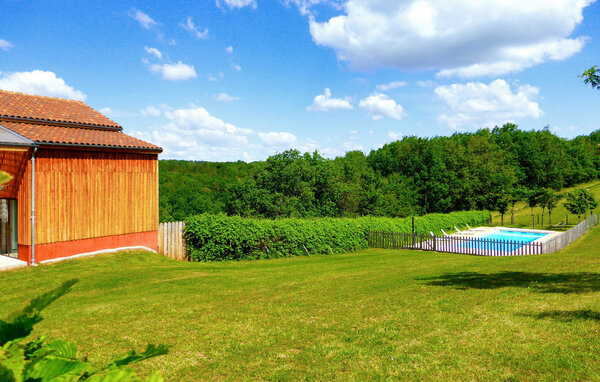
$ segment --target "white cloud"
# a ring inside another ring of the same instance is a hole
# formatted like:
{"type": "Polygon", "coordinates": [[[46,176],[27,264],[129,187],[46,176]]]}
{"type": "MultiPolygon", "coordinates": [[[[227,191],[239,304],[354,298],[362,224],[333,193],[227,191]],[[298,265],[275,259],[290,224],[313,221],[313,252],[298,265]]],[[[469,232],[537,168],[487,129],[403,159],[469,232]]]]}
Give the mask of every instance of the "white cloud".
{"type": "Polygon", "coordinates": [[[312,7],[322,4],[331,6],[335,9],[340,10],[342,9],[342,4],[343,0],[285,0],[284,3],[288,6],[292,4],[298,7],[299,10],[302,15],[313,15],[312,7]]]}
{"type": "Polygon", "coordinates": [[[480,76],[496,76],[506,73],[517,72],[529,67],[537,65],[549,60],[558,61],[566,59],[579,52],[582,48],[585,42],[585,38],[579,38],[575,39],[561,39],[544,42],[534,45],[519,47],[511,47],[504,49],[503,54],[505,58],[494,62],[489,62],[477,63],[463,67],[451,69],[444,69],[437,73],[436,77],[455,77],[468,78],[480,76]]]}
{"type": "Polygon", "coordinates": [[[376,86],[376,89],[380,91],[385,91],[394,89],[406,86],[407,85],[406,81],[394,81],[387,84],[381,84],[376,86]]]}
{"type": "Polygon", "coordinates": [[[233,124],[227,123],[218,118],[211,116],[207,110],[201,107],[193,106],[186,109],[180,109],[165,112],[165,116],[181,129],[204,129],[227,134],[235,134],[246,135],[254,132],[250,129],[244,129],[235,127],[233,124]]]}
{"type": "Polygon", "coordinates": [[[229,46],[225,48],[226,52],[232,54],[233,52],[233,47],[231,46],[229,46]]]}
{"type": "Polygon", "coordinates": [[[136,115],[129,112],[123,111],[109,107],[104,107],[100,109],[99,108],[100,113],[112,118],[125,117],[131,117],[136,115]]]}
{"type": "Polygon", "coordinates": [[[135,9],[130,13],[130,17],[134,18],[140,25],[142,27],[146,29],[149,29],[155,25],[159,24],[154,20],[147,14],[136,9],[135,9]]]}
{"type": "Polygon", "coordinates": [[[211,73],[208,74],[207,79],[212,82],[215,82],[219,80],[220,79],[224,78],[224,74],[221,72],[220,72],[216,75],[218,76],[215,76],[211,73]]]}
{"type": "Polygon", "coordinates": [[[257,134],[261,140],[266,144],[272,146],[287,146],[291,145],[295,143],[297,138],[294,134],[286,132],[271,132],[265,133],[261,132],[257,134]]]}
{"type": "Polygon", "coordinates": [[[346,109],[353,109],[353,108],[348,99],[334,98],[331,97],[331,92],[329,88],[325,88],[324,93],[316,96],[315,97],[312,104],[306,108],[307,111],[311,111],[315,112],[320,111],[326,111],[346,109]]]}
{"type": "Polygon", "coordinates": [[[498,78],[488,85],[483,83],[475,82],[464,84],[455,84],[437,87],[433,92],[446,104],[446,111],[438,117],[439,121],[455,129],[465,126],[480,127],[499,125],[508,122],[515,122],[520,119],[527,118],[538,118],[542,115],[542,111],[535,99],[539,92],[538,88],[528,85],[519,86],[514,93],[507,82],[498,78]]]}
{"type": "Polygon", "coordinates": [[[358,106],[369,115],[374,121],[386,117],[399,120],[405,115],[405,113],[402,106],[397,104],[394,100],[389,98],[386,94],[376,93],[375,94],[366,98],[361,100],[358,106]]]}
{"type": "Polygon", "coordinates": [[[156,56],[159,60],[162,59],[162,52],[155,48],[145,47],[144,48],[148,54],[150,54],[156,56]]]}
{"type": "Polygon", "coordinates": [[[231,67],[235,70],[239,72],[240,70],[241,72],[242,68],[240,65],[233,63],[231,63],[231,67]]]}
{"type": "Polygon", "coordinates": [[[86,95],[82,92],[66,84],[62,78],[58,78],[55,73],[49,71],[33,70],[35,71],[0,74],[0,89],[38,95],[42,95],[58,97],[82,101],[86,99],[86,95]]]}
{"type": "Polygon", "coordinates": [[[180,61],[175,64],[153,64],[149,66],[149,70],[153,73],[160,74],[163,79],[171,80],[175,81],[192,79],[197,77],[194,66],[186,65],[180,61]]]}
{"type": "MultiPolygon", "coordinates": [[[[230,9],[237,8],[250,7],[254,9],[257,7],[256,0],[222,0],[230,9]]],[[[216,5],[221,8],[221,0],[216,0],[216,5]]]]}
{"type": "Polygon", "coordinates": [[[179,23],[179,26],[186,30],[190,32],[198,38],[204,39],[208,38],[208,29],[204,27],[204,30],[200,30],[200,28],[193,23],[192,17],[187,17],[186,21],[184,22],[179,23]]]}
{"type": "Polygon", "coordinates": [[[154,106],[150,105],[139,111],[144,116],[159,116],[162,114],[161,113],[160,109],[154,106]]]}
{"type": "Polygon", "coordinates": [[[417,86],[422,87],[434,87],[438,84],[436,82],[429,80],[425,81],[417,81],[417,86]]]}
{"type": "Polygon", "coordinates": [[[238,127],[210,114],[206,109],[195,105],[184,108],[164,111],[164,115],[169,121],[168,123],[154,128],[150,131],[133,131],[133,135],[164,147],[164,158],[174,158],[217,161],[247,159],[249,158],[248,150],[255,149],[257,145],[249,142],[249,137],[256,134],[253,130],[238,127]]]}
{"type": "Polygon", "coordinates": [[[258,132],[247,128],[241,128],[212,115],[204,108],[196,105],[175,109],[165,105],[158,106],[168,122],[163,124],[156,125],[145,131],[127,131],[132,135],[163,147],[164,151],[162,157],[166,159],[207,160],[211,161],[264,160],[267,156],[292,148],[297,149],[302,152],[313,152],[317,150],[326,157],[333,157],[343,155],[349,151],[358,150],[365,151],[364,147],[358,143],[357,131],[351,131],[349,136],[339,142],[331,141],[327,144],[308,138],[301,139],[291,132],[277,131],[258,132]]]}
{"type": "Polygon", "coordinates": [[[9,51],[7,50],[13,47],[13,46],[10,42],[1,38],[0,39],[0,49],[7,51],[9,51]]]}
{"type": "Polygon", "coordinates": [[[468,77],[515,72],[551,60],[563,60],[580,51],[585,43],[585,38],[570,38],[576,26],[583,20],[582,10],[596,0],[564,0],[560,1],[530,0],[526,2],[487,0],[474,1],[470,0],[348,0],[342,14],[320,23],[310,16],[309,23],[310,31],[315,43],[335,49],[339,60],[350,62],[351,66],[361,69],[373,69],[388,67],[410,70],[440,69],[439,77],[453,76],[468,77]]]}
{"type": "Polygon", "coordinates": [[[388,132],[388,137],[394,141],[400,140],[403,138],[403,134],[399,132],[389,131],[388,132]]]}
{"type": "Polygon", "coordinates": [[[215,96],[214,97],[215,100],[222,102],[230,102],[238,100],[242,99],[241,98],[233,96],[230,95],[222,92],[215,96]]]}

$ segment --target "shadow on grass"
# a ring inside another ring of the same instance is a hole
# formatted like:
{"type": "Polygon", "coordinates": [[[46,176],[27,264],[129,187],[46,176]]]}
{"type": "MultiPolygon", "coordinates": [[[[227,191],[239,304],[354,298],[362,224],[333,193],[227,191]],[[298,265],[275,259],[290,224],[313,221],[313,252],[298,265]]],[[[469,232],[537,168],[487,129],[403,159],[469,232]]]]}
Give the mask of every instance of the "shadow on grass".
{"type": "Polygon", "coordinates": [[[531,314],[520,314],[521,316],[537,318],[538,319],[553,319],[565,322],[569,322],[577,320],[588,321],[600,321],[600,313],[595,311],[589,310],[582,310],[566,311],[552,310],[544,312],[531,314]]]}
{"type": "Polygon", "coordinates": [[[578,293],[586,293],[600,291],[600,274],[583,272],[577,273],[555,273],[511,272],[502,272],[489,274],[473,272],[459,272],[461,273],[444,274],[439,276],[424,278],[418,278],[418,280],[425,281],[427,285],[455,287],[457,289],[493,289],[509,287],[529,288],[533,291],[541,293],[561,293],[565,294],[578,293]]]}

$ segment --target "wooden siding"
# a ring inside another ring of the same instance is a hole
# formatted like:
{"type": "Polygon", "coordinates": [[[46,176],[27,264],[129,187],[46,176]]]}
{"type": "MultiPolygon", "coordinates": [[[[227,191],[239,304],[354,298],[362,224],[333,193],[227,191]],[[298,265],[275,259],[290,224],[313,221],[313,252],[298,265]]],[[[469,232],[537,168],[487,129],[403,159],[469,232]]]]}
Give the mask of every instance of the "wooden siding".
{"type": "MultiPolygon", "coordinates": [[[[56,242],[151,231],[156,231],[158,224],[158,186],[157,155],[125,152],[101,152],[73,150],[39,149],[36,158],[36,182],[35,186],[36,210],[36,245],[56,242]]],[[[30,187],[21,187],[19,191],[19,244],[30,245],[30,187]]],[[[23,184],[31,184],[31,162],[27,163],[23,184]]]]}

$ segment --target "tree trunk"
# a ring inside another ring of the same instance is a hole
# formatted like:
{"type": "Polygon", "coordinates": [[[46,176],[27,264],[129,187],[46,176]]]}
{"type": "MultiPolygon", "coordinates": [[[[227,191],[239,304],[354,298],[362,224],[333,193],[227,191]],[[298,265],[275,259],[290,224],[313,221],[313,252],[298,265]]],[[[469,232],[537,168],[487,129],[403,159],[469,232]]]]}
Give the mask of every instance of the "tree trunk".
{"type": "Polygon", "coordinates": [[[504,219],[503,218],[504,214],[502,212],[501,217],[501,226],[504,226],[504,219]]]}
{"type": "Polygon", "coordinates": [[[532,225],[532,229],[533,229],[535,228],[535,224],[534,215],[532,212],[531,217],[532,225]]]}
{"type": "Polygon", "coordinates": [[[544,225],[544,211],[542,213],[541,224],[542,228],[544,225]]]}
{"type": "Polygon", "coordinates": [[[549,210],[549,225],[552,225],[551,216],[551,210],[549,210]]]}
{"type": "Polygon", "coordinates": [[[582,222],[580,220],[580,215],[578,215],[578,223],[582,222]]]}
{"type": "Polygon", "coordinates": [[[514,225],[514,209],[511,213],[511,225],[514,225]]]}

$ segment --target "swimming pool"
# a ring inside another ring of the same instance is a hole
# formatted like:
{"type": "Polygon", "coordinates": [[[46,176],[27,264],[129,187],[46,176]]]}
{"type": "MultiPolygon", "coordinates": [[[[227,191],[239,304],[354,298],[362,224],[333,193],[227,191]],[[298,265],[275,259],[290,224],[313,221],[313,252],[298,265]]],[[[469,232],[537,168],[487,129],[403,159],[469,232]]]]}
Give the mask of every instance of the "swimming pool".
{"type": "Polygon", "coordinates": [[[473,240],[469,240],[462,245],[461,246],[465,248],[473,249],[490,250],[504,252],[510,252],[518,250],[527,244],[548,235],[548,233],[540,232],[533,232],[509,230],[496,230],[478,237],[473,240]]]}

